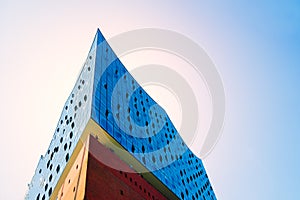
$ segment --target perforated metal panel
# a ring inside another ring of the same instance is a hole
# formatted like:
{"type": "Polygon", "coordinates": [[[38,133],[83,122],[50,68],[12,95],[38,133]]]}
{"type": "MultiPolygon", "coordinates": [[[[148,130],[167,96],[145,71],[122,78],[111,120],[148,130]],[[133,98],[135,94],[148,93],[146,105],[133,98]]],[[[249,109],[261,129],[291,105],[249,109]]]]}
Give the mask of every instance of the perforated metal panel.
{"type": "Polygon", "coordinates": [[[98,30],[87,59],[74,88],[65,105],[49,148],[45,155],[41,157],[33,178],[30,184],[26,199],[48,199],[57,183],[60,176],[74,150],[75,147],[90,117],[105,130],[133,156],[149,171],[160,181],[170,189],[179,199],[216,199],[201,160],[195,156],[188,148],[177,131],[166,113],[139,85],[122,64],[102,35],[98,30]]]}

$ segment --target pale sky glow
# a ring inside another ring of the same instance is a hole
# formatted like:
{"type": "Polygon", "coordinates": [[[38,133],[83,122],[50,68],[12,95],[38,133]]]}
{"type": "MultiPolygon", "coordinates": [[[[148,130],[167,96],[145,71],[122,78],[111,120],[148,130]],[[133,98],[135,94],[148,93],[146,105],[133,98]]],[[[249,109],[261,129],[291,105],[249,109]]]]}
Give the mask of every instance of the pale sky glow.
{"type": "MultiPolygon", "coordinates": [[[[142,1],[134,0],[126,2],[122,1],[35,1],[31,0],[25,1],[3,0],[0,4],[0,89],[1,93],[0,106],[0,116],[2,143],[0,147],[1,160],[0,171],[0,199],[23,199],[38,162],[40,156],[46,152],[65,102],[74,85],[98,27],[107,39],[131,29],[150,27],[173,30],[187,36],[203,47],[215,63],[224,83],[226,98],[226,118],[221,138],[210,155],[203,160],[211,182],[218,199],[227,200],[244,199],[300,199],[299,187],[300,183],[300,128],[299,124],[300,118],[300,59],[300,4],[296,1],[241,1],[212,2],[192,0],[188,2],[165,0],[142,1]]],[[[194,87],[204,92],[200,82],[193,82],[194,87]]],[[[209,121],[209,108],[206,116],[203,112],[202,118],[209,121]]],[[[209,104],[208,95],[201,106],[209,104]]],[[[195,145],[201,145],[201,139],[197,139],[195,145]]],[[[176,104],[174,114],[180,110],[176,104]]],[[[168,64],[173,63],[164,57],[168,64]]]]}

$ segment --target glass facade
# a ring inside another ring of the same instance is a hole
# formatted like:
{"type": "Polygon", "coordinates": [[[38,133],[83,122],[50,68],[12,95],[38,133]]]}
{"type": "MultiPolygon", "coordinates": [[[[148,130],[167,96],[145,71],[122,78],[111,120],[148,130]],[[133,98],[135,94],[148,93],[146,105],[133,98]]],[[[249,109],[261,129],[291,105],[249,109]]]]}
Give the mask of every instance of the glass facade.
{"type": "Polygon", "coordinates": [[[90,119],[94,120],[104,130],[161,182],[180,199],[216,199],[216,198],[201,160],[194,155],[185,144],[166,113],[143,89],[129,73],[113,51],[99,30],[98,30],[86,61],[74,88],[65,105],[49,148],[45,155],[41,157],[33,179],[29,186],[29,190],[26,199],[48,199],[57,183],[87,124],[90,119]]]}

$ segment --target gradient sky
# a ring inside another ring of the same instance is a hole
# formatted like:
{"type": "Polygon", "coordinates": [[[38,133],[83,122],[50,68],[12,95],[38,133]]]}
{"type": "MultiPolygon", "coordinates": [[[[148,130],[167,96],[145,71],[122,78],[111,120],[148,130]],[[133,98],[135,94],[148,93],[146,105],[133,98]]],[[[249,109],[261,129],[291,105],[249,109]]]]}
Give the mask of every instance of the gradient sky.
{"type": "Polygon", "coordinates": [[[226,118],[222,136],[212,153],[203,160],[218,199],[226,200],[241,199],[300,199],[300,110],[300,1],[219,1],[190,1],[186,2],[173,0],[157,1],[139,1],[135,0],[125,1],[91,1],[23,1],[1,0],[0,5],[0,88],[2,93],[0,101],[0,117],[2,142],[0,149],[2,162],[0,166],[0,199],[23,199],[41,154],[45,152],[50,142],[65,101],[72,89],[88,51],[98,26],[106,38],[137,28],[152,27],[174,30],[191,38],[205,49],[216,65],[223,79],[226,96],[226,118]]]}

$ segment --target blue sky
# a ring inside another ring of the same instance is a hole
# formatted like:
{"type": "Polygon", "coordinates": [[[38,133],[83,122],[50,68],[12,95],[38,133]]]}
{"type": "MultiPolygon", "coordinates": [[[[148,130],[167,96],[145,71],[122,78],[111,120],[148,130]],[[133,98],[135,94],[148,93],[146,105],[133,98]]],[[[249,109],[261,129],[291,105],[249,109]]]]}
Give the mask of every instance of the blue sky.
{"type": "Polygon", "coordinates": [[[22,199],[33,174],[40,155],[46,151],[64,103],[74,84],[82,64],[86,56],[97,28],[101,29],[105,37],[109,38],[123,32],[138,28],[151,27],[170,29],[186,35],[204,48],[215,63],[223,80],[226,97],[226,117],[222,135],[214,150],[204,161],[211,181],[218,198],[227,200],[238,199],[299,199],[300,173],[300,24],[300,3],[296,1],[230,1],[193,1],[183,3],[179,1],[151,1],[146,2],[132,1],[125,3],[118,1],[61,2],[46,1],[42,3],[33,1],[20,2],[12,1],[0,1],[0,24],[1,28],[0,39],[0,87],[2,92],[0,121],[3,141],[0,148],[2,161],[0,173],[2,178],[0,182],[1,190],[0,199],[22,199]]]}

